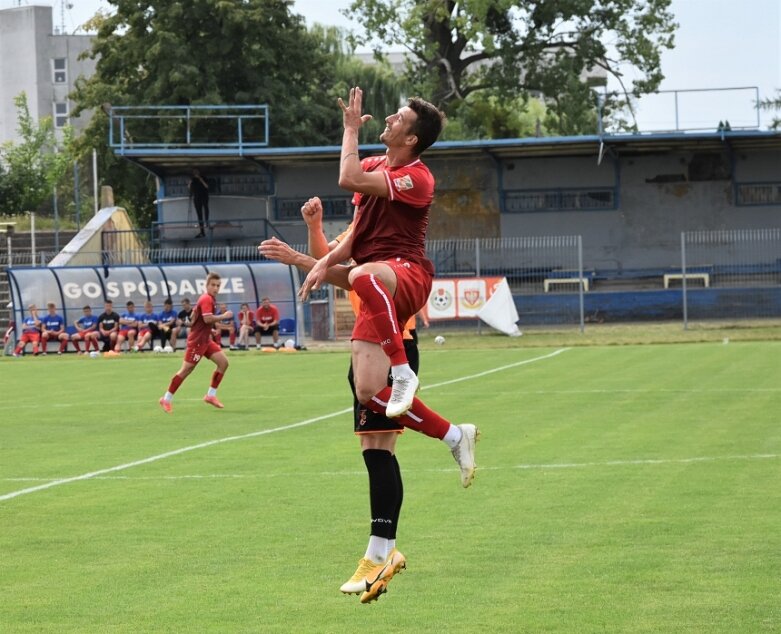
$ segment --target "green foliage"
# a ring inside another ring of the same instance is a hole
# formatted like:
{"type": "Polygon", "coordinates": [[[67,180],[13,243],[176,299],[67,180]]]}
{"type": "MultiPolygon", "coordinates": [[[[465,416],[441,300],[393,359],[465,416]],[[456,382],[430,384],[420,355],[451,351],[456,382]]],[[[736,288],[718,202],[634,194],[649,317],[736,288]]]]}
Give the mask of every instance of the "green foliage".
{"type": "Polygon", "coordinates": [[[139,224],[147,225],[153,214],[154,178],[140,169],[132,169],[126,160],[115,158],[106,148],[108,121],[101,105],[214,105],[269,104],[270,114],[270,143],[274,146],[335,144],[341,137],[341,120],[334,102],[334,52],[324,48],[322,34],[307,32],[302,17],[291,12],[291,3],[285,0],[194,0],[185,4],[159,0],[110,0],[114,13],[96,16],[91,25],[98,32],[89,56],[98,59],[94,76],[78,81],[74,97],[78,105],[73,114],[89,109],[96,111],[88,130],[79,143],[83,153],[99,148],[101,181],[114,185],[116,201],[129,209],[139,224]]]}
{"type": "MultiPolygon", "coordinates": [[[[770,98],[760,101],[759,107],[765,110],[778,112],[781,111],[781,91],[777,91],[777,96],[774,98],[770,98]]],[[[777,130],[781,129],[781,117],[775,115],[770,125],[771,129],[777,130]]]]}
{"type": "MultiPolygon", "coordinates": [[[[669,10],[670,0],[608,0],[598,3],[588,0],[538,0],[521,4],[504,0],[354,0],[348,14],[360,23],[363,31],[353,37],[354,42],[379,46],[402,47],[411,54],[406,73],[413,89],[443,107],[450,117],[478,118],[466,112],[474,106],[480,108],[493,97],[503,100],[524,99],[530,94],[541,94],[551,114],[545,123],[556,134],[594,133],[595,129],[595,97],[583,76],[593,69],[600,69],[623,83],[622,68],[628,65],[634,69],[634,85],[626,87],[627,92],[638,95],[656,89],[663,78],[660,66],[661,51],[673,46],[676,25],[669,10]],[[469,97],[477,92],[485,95],[480,101],[472,101],[469,97]]],[[[513,127],[509,121],[493,128],[500,130],[513,127]]],[[[611,113],[610,102],[604,112],[611,113]]]]}
{"type": "Polygon", "coordinates": [[[17,109],[17,130],[21,139],[18,143],[12,142],[5,143],[0,150],[0,165],[5,164],[5,168],[0,167],[0,214],[11,214],[30,211],[38,211],[41,206],[52,198],[54,188],[61,182],[72,160],[73,152],[73,138],[72,129],[67,125],[63,130],[62,140],[58,140],[55,134],[52,117],[45,117],[37,122],[30,114],[26,95],[24,91],[13,99],[17,109]]]}

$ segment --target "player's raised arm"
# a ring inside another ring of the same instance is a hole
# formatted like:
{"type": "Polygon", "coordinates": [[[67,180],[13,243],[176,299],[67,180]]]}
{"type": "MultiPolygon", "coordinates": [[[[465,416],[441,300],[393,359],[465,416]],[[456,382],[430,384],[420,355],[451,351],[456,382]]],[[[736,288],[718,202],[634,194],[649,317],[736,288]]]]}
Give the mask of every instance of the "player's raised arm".
{"type": "Polygon", "coordinates": [[[358,151],[359,132],[362,125],[373,118],[370,114],[362,114],[362,90],[358,87],[350,89],[350,95],[347,104],[339,97],[338,102],[343,114],[343,122],[344,128],[341,154],[339,178],[339,186],[349,191],[363,193],[387,198],[389,194],[386,176],[378,172],[363,172],[358,151]]]}

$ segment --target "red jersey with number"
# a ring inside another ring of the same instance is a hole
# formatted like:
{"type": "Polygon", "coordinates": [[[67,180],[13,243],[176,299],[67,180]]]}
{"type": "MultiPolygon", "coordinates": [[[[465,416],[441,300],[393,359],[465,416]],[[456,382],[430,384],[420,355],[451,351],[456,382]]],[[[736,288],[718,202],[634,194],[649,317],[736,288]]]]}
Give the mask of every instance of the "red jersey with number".
{"type": "Polygon", "coordinates": [[[387,163],[387,156],[365,158],[361,163],[363,171],[384,173],[388,188],[388,198],[358,193],[353,198],[353,203],[357,208],[353,229],[352,257],[358,265],[367,262],[389,260],[399,257],[421,265],[433,276],[433,265],[426,257],[425,244],[430,208],[433,198],[435,181],[429,170],[419,158],[407,165],[390,167],[387,163]]]}
{"type": "Polygon", "coordinates": [[[187,340],[188,347],[195,347],[207,343],[211,340],[212,332],[212,325],[205,322],[203,316],[213,316],[216,312],[216,299],[207,293],[203,293],[199,298],[191,314],[190,331],[187,340]]]}

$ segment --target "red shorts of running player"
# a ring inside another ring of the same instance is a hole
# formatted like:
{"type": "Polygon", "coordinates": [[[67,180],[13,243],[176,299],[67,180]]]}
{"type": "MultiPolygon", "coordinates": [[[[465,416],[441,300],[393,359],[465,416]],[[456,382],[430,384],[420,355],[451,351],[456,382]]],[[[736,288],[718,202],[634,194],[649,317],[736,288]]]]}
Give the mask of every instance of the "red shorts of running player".
{"type": "MultiPolygon", "coordinates": [[[[432,276],[420,265],[401,258],[381,262],[393,268],[397,281],[396,289],[393,299],[400,333],[404,330],[404,326],[411,316],[415,315],[426,303],[430,294],[432,285],[432,276]]],[[[375,332],[368,318],[368,313],[362,302],[355,324],[351,339],[379,343],[381,339],[375,332]]]]}
{"type": "Polygon", "coordinates": [[[188,363],[196,365],[203,357],[208,359],[214,354],[222,351],[222,347],[212,340],[207,342],[196,346],[187,345],[184,360],[188,363]]]}

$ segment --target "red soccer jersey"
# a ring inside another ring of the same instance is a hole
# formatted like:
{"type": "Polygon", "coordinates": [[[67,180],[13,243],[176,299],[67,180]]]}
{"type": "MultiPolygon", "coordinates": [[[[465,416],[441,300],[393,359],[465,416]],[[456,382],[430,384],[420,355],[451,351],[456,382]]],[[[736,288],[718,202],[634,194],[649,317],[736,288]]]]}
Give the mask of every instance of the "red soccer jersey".
{"type": "Polygon", "coordinates": [[[258,324],[264,324],[279,323],[279,310],[273,305],[271,305],[267,308],[260,306],[256,312],[256,320],[258,324]]]}
{"type": "Polygon", "coordinates": [[[216,314],[216,300],[210,295],[204,292],[199,298],[192,312],[191,318],[190,331],[187,340],[187,346],[196,346],[205,344],[211,339],[212,333],[212,325],[205,322],[203,316],[210,316],[216,314]]]}
{"type": "Polygon", "coordinates": [[[365,262],[388,260],[398,257],[420,264],[433,275],[433,266],[425,255],[425,244],[430,208],[433,198],[435,181],[429,169],[418,159],[407,165],[395,167],[387,166],[386,155],[364,159],[360,165],[365,172],[383,171],[388,187],[388,198],[364,194],[356,194],[352,201],[358,208],[353,227],[352,257],[359,265],[365,262]]]}

